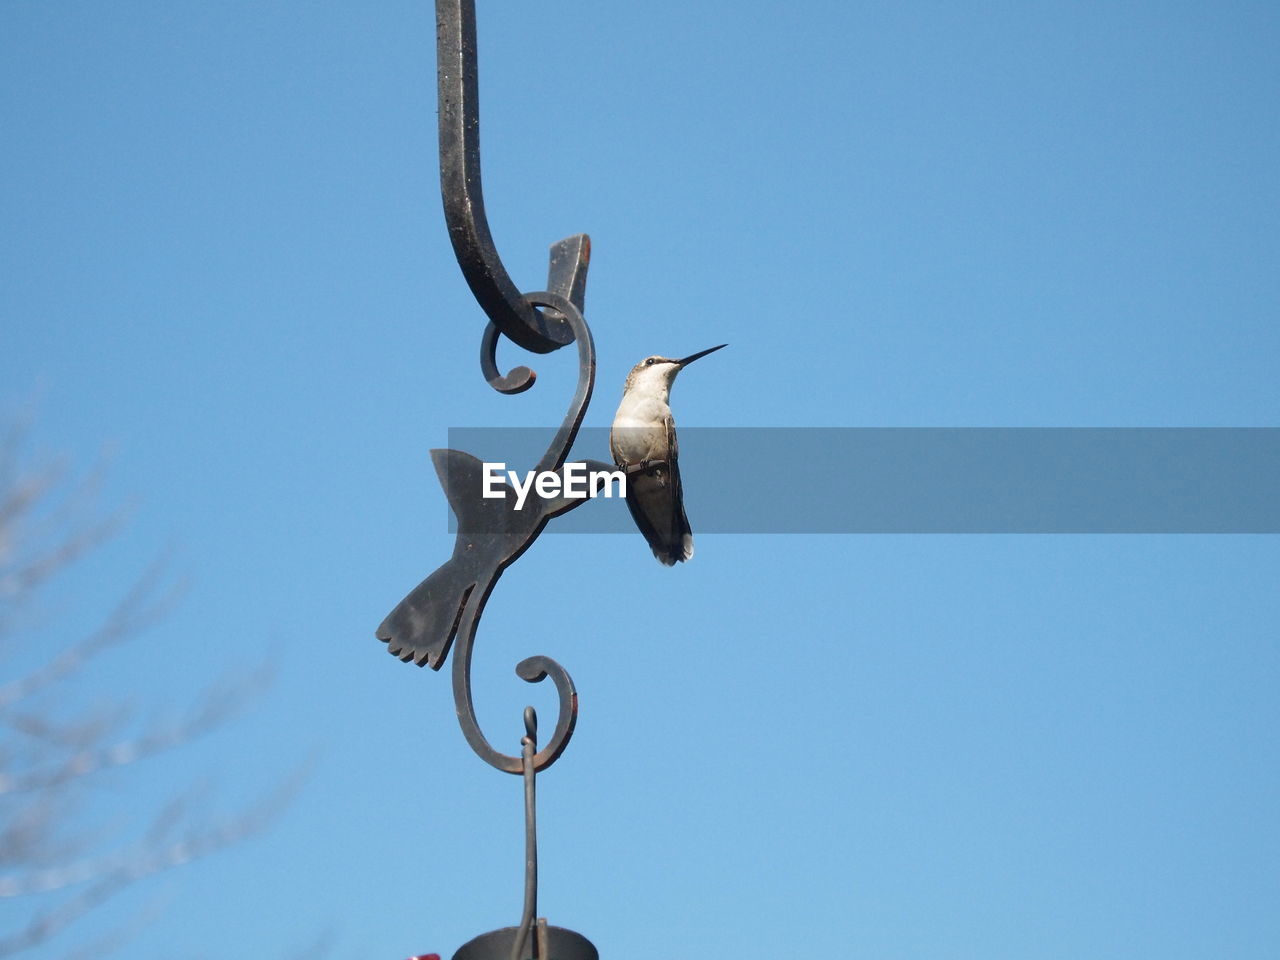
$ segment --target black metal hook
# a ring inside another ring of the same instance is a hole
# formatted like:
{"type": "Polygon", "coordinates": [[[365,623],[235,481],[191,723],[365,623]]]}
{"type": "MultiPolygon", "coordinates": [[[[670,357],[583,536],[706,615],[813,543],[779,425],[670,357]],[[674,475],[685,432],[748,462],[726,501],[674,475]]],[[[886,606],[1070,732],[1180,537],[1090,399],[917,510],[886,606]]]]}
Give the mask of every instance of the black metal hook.
{"type": "MultiPolygon", "coordinates": [[[[447,225],[458,263],[478,303],[500,332],[525,349],[537,353],[549,353],[572,342],[574,333],[562,313],[537,309],[522,296],[508,274],[495,247],[485,215],[480,162],[476,21],[474,0],[436,0],[441,189],[447,225]]],[[[573,236],[551,246],[548,289],[571,300],[581,310],[590,246],[586,235],[573,236]]],[[[532,377],[517,369],[510,380],[492,376],[486,367],[486,378],[501,392],[519,392],[532,384],[532,377]]],[[[486,346],[486,355],[492,359],[492,351],[486,346]]]]}

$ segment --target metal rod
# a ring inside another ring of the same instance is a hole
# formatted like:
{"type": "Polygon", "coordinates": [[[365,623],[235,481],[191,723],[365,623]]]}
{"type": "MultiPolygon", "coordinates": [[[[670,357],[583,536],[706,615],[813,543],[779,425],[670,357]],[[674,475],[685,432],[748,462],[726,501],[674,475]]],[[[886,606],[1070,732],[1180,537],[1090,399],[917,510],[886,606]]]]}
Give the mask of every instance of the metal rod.
{"type": "MultiPolygon", "coordinates": [[[[536,772],[534,761],[537,745],[537,718],[533,706],[526,706],[524,713],[526,736],[521,739],[523,767],[526,858],[524,892],[524,906],[521,921],[512,950],[511,960],[523,960],[523,948],[529,937],[537,911],[537,847],[536,824],[536,772]]],[[[534,957],[541,959],[541,953],[535,938],[534,957]]]]}

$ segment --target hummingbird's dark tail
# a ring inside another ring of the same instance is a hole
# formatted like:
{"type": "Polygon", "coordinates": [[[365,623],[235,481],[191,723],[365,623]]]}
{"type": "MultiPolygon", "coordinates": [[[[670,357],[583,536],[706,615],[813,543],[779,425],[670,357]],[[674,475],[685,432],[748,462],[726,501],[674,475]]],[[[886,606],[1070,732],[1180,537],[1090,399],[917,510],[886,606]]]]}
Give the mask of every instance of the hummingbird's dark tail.
{"type": "Polygon", "coordinates": [[[694,552],[692,531],[684,509],[681,485],[678,469],[672,464],[669,476],[666,468],[660,468],[650,473],[638,473],[628,481],[626,501],[635,523],[648,542],[654,555],[663,564],[669,566],[691,559],[694,552]]]}

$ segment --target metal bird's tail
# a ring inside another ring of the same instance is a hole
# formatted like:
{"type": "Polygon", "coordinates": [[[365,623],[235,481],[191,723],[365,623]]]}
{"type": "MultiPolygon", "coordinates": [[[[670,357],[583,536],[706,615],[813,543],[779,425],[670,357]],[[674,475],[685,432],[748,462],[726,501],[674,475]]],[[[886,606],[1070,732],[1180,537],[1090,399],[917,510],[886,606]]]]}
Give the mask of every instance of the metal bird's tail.
{"type": "MultiPolygon", "coordinates": [[[[403,660],[440,670],[449,651],[468,600],[483,574],[474,565],[462,561],[455,547],[455,555],[409,593],[384,620],[375,635],[388,644],[389,652],[403,660]]],[[[485,501],[477,498],[483,464],[472,455],[455,450],[437,449],[431,451],[432,460],[443,489],[462,530],[481,530],[488,517],[488,503],[502,505],[502,501],[485,501]]]]}
{"type": "Polygon", "coordinates": [[[455,636],[462,613],[475,584],[459,577],[451,559],[434,572],[405,597],[377,628],[376,637],[387,643],[389,652],[406,662],[412,661],[421,666],[429,665],[437,671],[442,666],[455,636]]]}

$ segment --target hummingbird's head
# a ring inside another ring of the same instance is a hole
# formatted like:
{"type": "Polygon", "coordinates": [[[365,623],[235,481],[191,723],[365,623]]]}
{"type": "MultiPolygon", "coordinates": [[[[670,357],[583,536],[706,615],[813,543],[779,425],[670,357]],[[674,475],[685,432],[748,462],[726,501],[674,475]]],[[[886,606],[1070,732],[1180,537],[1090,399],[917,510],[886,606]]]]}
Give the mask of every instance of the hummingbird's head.
{"type": "Polygon", "coordinates": [[[624,388],[624,393],[637,389],[643,392],[652,392],[665,394],[670,388],[677,374],[686,366],[698,359],[722,348],[728,344],[722,344],[681,359],[673,359],[655,355],[647,358],[634,366],[628,375],[624,388]]]}

